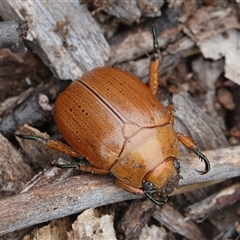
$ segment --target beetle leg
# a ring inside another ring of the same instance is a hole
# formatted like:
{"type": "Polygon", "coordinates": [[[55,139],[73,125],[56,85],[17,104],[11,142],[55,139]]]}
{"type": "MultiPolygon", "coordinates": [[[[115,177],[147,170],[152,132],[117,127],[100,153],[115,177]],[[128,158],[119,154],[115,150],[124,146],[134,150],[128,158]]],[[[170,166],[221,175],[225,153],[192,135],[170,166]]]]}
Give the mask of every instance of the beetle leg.
{"type": "Polygon", "coordinates": [[[177,136],[177,137],[180,142],[189,149],[193,151],[200,159],[201,161],[203,160],[205,164],[205,169],[203,170],[195,170],[200,174],[206,174],[210,169],[210,163],[206,156],[197,149],[197,145],[195,141],[188,136],[185,135],[181,133],[176,132],[177,136]]]}
{"type": "Polygon", "coordinates": [[[66,144],[58,140],[49,139],[45,139],[37,136],[27,135],[15,134],[15,136],[25,139],[28,139],[40,142],[51,148],[56,150],[60,152],[70,156],[74,158],[78,158],[82,156],[81,155],[73,149],[73,148],[66,144]]]}
{"type": "Polygon", "coordinates": [[[86,165],[80,164],[74,163],[76,164],[51,164],[55,166],[55,167],[62,168],[76,168],[81,171],[90,173],[103,175],[108,174],[109,174],[109,170],[101,169],[95,167],[91,165],[86,165]]]}
{"type": "Polygon", "coordinates": [[[44,144],[47,146],[60,152],[70,156],[70,157],[77,158],[81,157],[81,155],[77,152],[70,146],[69,145],[58,140],[51,139],[49,140],[44,144]]]}
{"type": "Polygon", "coordinates": [[[157,94],[158,86],[159,75],[160,59],[160,52],[157,37],[156,29],[154,25],[152,25],[153,44],[154,52],[150,57],[150,62],[148,80],[148,84],[150,89],[155,96],[157,94]]]}
{"type": "Polygon", "coordinates": [[[104,175],[109,174],[109,170],[104,169],[100,169],[92,165],[86,165],[80,164],[77,166],[78,170],[90,173],[104,175]]]}
{"type": "Polygon", "coordinates": [[[144,194],[143,190],[138,188],[133,187],[124,183],[121,181],[117,179],[116,178],[115,182],[118,186],[127,191],[132,193],[140,195],[138,194],[144,194]]]}
{"type": "Polygon", "coordinates": [[[168,104],[167,108],[169,112],[169,122],[173,127],[174,123],[174,114],[175,110],[172,98],[172,92],[170,92],[168,99],[168,104]]]}

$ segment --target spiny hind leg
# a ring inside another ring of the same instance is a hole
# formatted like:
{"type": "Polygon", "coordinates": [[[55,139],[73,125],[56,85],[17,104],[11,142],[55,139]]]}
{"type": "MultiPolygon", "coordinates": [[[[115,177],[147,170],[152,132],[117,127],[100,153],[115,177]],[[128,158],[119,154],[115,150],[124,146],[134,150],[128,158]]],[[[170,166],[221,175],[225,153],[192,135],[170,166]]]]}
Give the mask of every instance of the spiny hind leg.
{"type": "Polygon", "coordinates": [[[177,136],[177,137],[180,142],[186,147],[194,152],[200,159],[201,160],[203,160],[205,164],[205,169],[203,170],[195,170],[201,174],[206,174],[210,169],[210,163],[206,156],[201,152],[198,150],[196,142],[190,137],[181,133],[176,132],[177,136]]]}

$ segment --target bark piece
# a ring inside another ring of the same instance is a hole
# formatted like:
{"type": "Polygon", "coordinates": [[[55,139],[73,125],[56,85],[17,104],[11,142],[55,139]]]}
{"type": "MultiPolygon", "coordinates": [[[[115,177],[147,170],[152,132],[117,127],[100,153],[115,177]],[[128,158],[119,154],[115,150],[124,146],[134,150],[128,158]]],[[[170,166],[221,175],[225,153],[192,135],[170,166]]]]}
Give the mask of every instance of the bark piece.
{"type": "Polygon", "coordinates": [[[5,197],[19,193],[23,188],[26,183],[26,182],[30,180],[33,174],[31,169],[29,165],[25,162],[22,156],[12,145],[5,137],[0,134],[0,143],[1,141],[0,148],[0,164],[1,168],[0,177],[0,197],[5,197]]]}
{"type": "Polygon", "coordinates": [[[150,240],[156,239],[167,240],[174,240],[176,239],[172,236],[171,235],[170,237],[171,233],[167,233],[165,229],[162,227],[157,226],[153,225],[152,224],[149,228],[147,225],[142,228],[142,230],[141,234],[139,238],[139,239],[150,240]]]}
{"type": "Polygon", "coordinates": [[[200,219],[200,221],[205,219],[216,210],[222,209],[226,207],[231,205],[237,201],[240,200],[240,183],[235,183],[237,184],[232,185],[209,197],[197,203],[187,207],[186,212],[187,210],[186,219],[191,219],[195,221],[200,219]]]}
{"type": "Polygon", "coordinates": [[[208,39],[202,41],[198,43],[199,47],[205,58],[210,58],[214,60],[217,60],[223,57],[225,57],[225,74],[224,72],[225,77],[240,85],[240,71],[238,62],[238,58],[240,54],[239,46],[238,44],[240,40],[240,34],[238,30],[232,29],[233,30],[229,30],[224,34],[220,34],[212,37],[208,39]]]}
{"type": "Polygon", "coordinates": [[[68,240],[77,240],[81,239],[90,240],[103,240],[108,239],[115,240],[117,239],[115,233],[113,226],[113,216],[107,214],[99,217],[97,211],[92,209],[88,209],[78,216],[77,220],[72,224],[72,226],[73,230],[68,233],[68,240]]]}
{"type": "Polygon", "coordinates": [[[206,87],[207,92],[204,98],[204,101],[207,112],[209,113],[212,118],[220,120],[215,106],[215,102],[216,88],[215,84],[223,72],[224,70],[224,60],[222,59],[215,61],[205,59],[201,56],[193,61],[192,64],[193,72],[198,75],[197,76],[197,77],[201,83],[203,83],[206,87]]]}
{"type": "Polygon", "coordinates": [[[49,100],[47,96],[45,94],[35,91],[35,94],[26,99],[13,109],[13,111],[3,117],[0,123],[0,131],[4,136],[9,137],[21,126],[27,123],[37,125],[42,124],[44,120],[48,119],[52,114],[52,108],[49,104],[49,100]]]}
{"type": "MultiPolygon", "coordinates": [[[[24,139],[16,137],[17,140],[27,156],[28,156],[29,162],[35,167],[33,168],[37,168],[41,167],[41,169],[51,164],[51,161],[58,159],[58,158],[63,155],[57,151],[46,146],[42,143],[40,142],[27,139],[24,139]]],[[[43,139],[49,139],[49,137],[46,133],[42,133],[36,129],[26,124],[25,125],[20,127],[15,133],[15,134],[26,135],[30,135],[40,137],[43,139]]]]}
{"type": "Polygon", "coordinates": [[[160,10],[164,3],[164,1],[162,0],[157,1],[153,0],[137,0],[137,2],[142,14],[142,16],[147,17],[156,17],[161,15],[161,10],[160,10]]]}
{"type": "Polygon", "coordinates": [[[233,4],[226,7],[215,7],[211,6],[205,7],[200,8],[193,17],[188,20],[184,28],[185,33],[195,41],[199,47],[205,58],[210,58],[214,60],[217,60],[223,57],[226,59],[225,64],[225,77],[228,78],[237,83],[240,84],[240,74],[238,64],[239,49],[238,44],[240,36],[237,30],[240,29],[240,24],[238,18],[238,14],[233,4]]]}
{"type": "Polygon", "coordinates": [[[104,11],[110,15],[114,16],[122,20],[127,21],[133,22],[139,20],[141,16],[141,12],[137,4],[137,1],[135,0],[131,1],[115,1],[111,3],[104,8],[104,11]]]}
{"type": "Polygon", "coordinates": [[[109,47],[106,41],[88,10],[81,5],[78,1],[31,1],[33,2],[20,1],[2,0],[0,3],[0,15],[5,19],[20,19],[27,20],[29,24],[29,30],[33,37],[33,42],[28,42],[28,44],[38,55],[44,62],[51,69],[55,76],[61,79],[75,79],[92,69],[98,66],[103,66],[108,59],[109,51],[109,47]]]}
{"type": "Polygon", "coordinates": [[[153,202],[146,200],[139,200],[131,203],[131,204],[127,211],[124,215],[120,222],[118,224],[118,230],[122,232],[124,232],[126,239],[138,239],[141,233],[143,227],[144,227],[151,217],[155,209],[155,205],[153,202]]]}
{"type": "Polygon", "coordinates": [[[235,29],[233,28],[239,29],[240,25],[238,19],[238,15],[234,6],[229,5],[228,7],[213,7],[215,6],[202,7],[191,17],[187,21],[184,28],[185,33],[191,37],[194,41],[199,42],[224,32],[230,29],[235,29]]]}
{"type": "Polygon", "coordinates": [[[13,53],[8,49],[0,49],[0,76],[1,88],[0,101],[4,101],[7,97],[17,96],[23,93],[23,91],[31,87],[37,87],[37,85],[44,81],[44,82],[51,77],[50,71],[42,62],[36,55],[29,51],[25,52],[26,53],[20,54],[13,53]]]}
{"type": "MultiPolygon", "coordinates": [[[[236,107],[233,112],[232,129],[230,131],[231,139],[236,143],[239,145],[240,141],[240,104],[236,104],[236,107]]],[[[233,95],[234,99],[235,104],[236,103],[240,102],[240,86],[237,86],[235,85],[231,91],[233,95]]]]}
{"type": "Polygon", "coordinates": [[[228,88],[219,88],[217,91],[217,98],[218,102],[224,106],[224,108],[228,109],[229,110],[234,110],[236,106],[235,102],[234,102],[232,94],[226,89],[228,88]]]}
{"type": "Polygon", "coordinates": [[[26,51],[27,51],[27,49],[24,44],[23,39],[27,39],[28,29],[28,25],[27,21],[17,22],[19,21],[6,21],[4,22],[0,22],[0,33],[1,31],[0,38],[0,48],[9,48],[12,52],[17,53],[22,53],[26,51]]]}
{"type": "Polygon", "coordinates": [[[109,40],[111,47],[111,53],[110,60],[107,65],[112,65],[121,62],[134,59],[153,50],[152,34],[151,29],[152,24],[155,25],[158,36],[159,46],[161,47],[165,46],[170,42],[174,41],[181,30],[177,17],[181,14],[180,10],[170,10],[160,17],[153,20],[140,25],[134,29],[129,30],[122,33],[109,40]]]}
{"type": "Polygon", "coordinates": [[[232,205],[232,206],[222,210],[220,208],[219,211],[217,211],[212,215],[209,216],[208,219],[218,230],[220,232],[226,232],[231,229],[232,229],[232,227],[236,221],[239,221],[239,214],[237,214],[237,212],[240,207],[240,203],[238,202],[232,205]]]}
{"type": "Polygon", "coordinates": [[[112,16],[114,16],[124,22],[139,22],[141,17],[154,17],[162,15],[160,9],[164,3],[164,1],[160,1],[148,0],[149,1],[143,0],[133,0],[131,1],[114,1],[110,2],[104,6],[99,8],[102,9],[107,13],[112,16]]]}
{"type": "MultiPolygon", "coordinates": [[[[176,66],[185,53],[186,53],[192,49],[195,44],[194,43],[189,37],[180,37],[180,38],[176,40],[173,44],[169,44],[167,48],[167,49],[162,52],[162,56],[160,68],[160,74],[162,75],[176,66]]],[[[146,56],[147,57],[143,58],[118,64],[118,68],[119,67],[137,76],[145,83],[147,83],[148,79],[149,65],[150,59],[146,56]]],[[[160,81],[161,83],[161,79],[160,77],[160,81]]],[[[161,89],[161,84],[160,87],[161,89]]]]}
{"type": "MultiPolygon", "coordinates": [[[[176,109],[175,113],[176,119],[174,129],[179,132],[183,133],[190,136],[197,142],[199,150],[215,149],[228,146],[228,143],[222,131],[221,126],[216,120],[217,119],[212,118],[196,105],[187,92],[183,92],[173,96],[173,101],[175,104],[175,109],[176,109]]],[[[182,152],[189,152],[186,148],[180,145],[182,152]]]]}
{"type": "Polygon", "coordinates": [[[157,207],[153,214],[153,217],[162,224],[167,227],[172,231],[177,233],[187,238],[188,239],[200,239],[204,240],[207,239],[197,226],[196,224],[190,221],[186,222],[184,218],[181,214],[168,204],[161,207],[157,207]]]}
{"type": "Polygon", "coordinates": [[[21,193],[24,193],[34,189],[38,189],[45,186],[61,181],[63,181],[68,178],[81,174],[78,170],[72,168],[66,169],[55,167],[54,164],[68,164],[72,161],[67,161],[66,159],[60,158],[51,162],[52,164],[51,166],[50,162],[47,167],[41,172],[34,176],[25,186],[21,193]]]}
{"type": "Polygon", "coordinates": [[[31,233],[31,234],[26,235],[21,239],[26,240],[36,240],[34,239],[41,240],[48,240],[46,239],[53,240],[66,240],[68,236],[67,235],[67,231],[71,228],[70,219],[66,217],[66,218],[59,219],[55,219],[51,221],[48,225],[34,229],[31,233]]]}
{"type": "Polygon", "coordinates": [[[117,188],[113,183],[111,178],[101,177],[102,181],[99,182],[99,177],[89,174],[88,175],[84,175],[66,179],[59,184],[59,182],[26,192],[11,198],[6,198],[0,205],[1,211],[0,234],[2,234],[13,231],[17,229],[27,227],[41,222],[45,222],[53,219],[70,215],[84,210],[91,207],[93,208],[98,206],[103,205],[117,201],[123,201],[128,196],[131,198],[137,197],[133,195],[117,188]],[[96,186],[98,190],[95,192],[96,186]],[[103,203],[99,205],[99,201],[103,203]]]}
{"type": "Polygon", "coordinates": [[[52,116],[53,111],[52,107],[49,102],[49,99],[55,99],[60,87],[56,84],[56,79],[52,78],[47,84],[43,85],[40,84],[36,89],[31,88],[22,94],[12,106],[7,109],[2,117],[0,124],[0,132],[6,136],[9,137],[21,126],[25,124],[29,124],[35,126],[41,126],[44,122],[48,121],[52,116]]]}

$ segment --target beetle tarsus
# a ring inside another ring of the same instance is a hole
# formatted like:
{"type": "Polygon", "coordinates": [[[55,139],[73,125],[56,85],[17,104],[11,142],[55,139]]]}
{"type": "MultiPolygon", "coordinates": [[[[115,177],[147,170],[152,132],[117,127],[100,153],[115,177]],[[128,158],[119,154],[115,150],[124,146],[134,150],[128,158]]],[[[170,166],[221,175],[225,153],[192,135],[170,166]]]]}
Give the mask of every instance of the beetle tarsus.
{"type": "Polygon", "coordinates": [[[173,93],[171,92],[169,92],[168,100],[168,104],[171,105],[172,104],[173,106],[173,93]]]}
{"type": "Polygon", "coordinates": [[[206,156],[201,152],[197,149],[192,149],[195,154],[199,157],[201,161],[203,160],[205,164],[205,169],[203,170],[199,170],[195,169],[198,173],[202,175],[207,173],[210,169],[210,163],[206,156]]]}
{"type": "Polygon", "coordinates": [[[53,166],[60,168],[78,168],[79,164],[50,164],[53,166]]]}
{"type": "Polygon", "coordinates": [[[49,140],[47,139],[46,139],[36,136],[30,135],[16,134],[14,135],[20,138],[25,139],[32,140],[40,142],[44,144],[47,144],[45,143],[49,140]]]}
{"type": "Polygon", "coordinates": [[[157,33],[156,28],[154,24],[152,24],[152,29],[153,41],[153,45],[154,53],[151,57],[152,60],[160,60],[160,51],[157,37],[157,33]]]}
{"type": "Polygon", "coordinates": [[[156,28],[154,24],[152,24],[152,29],[153,41],[153,45],[154,51],[158,56],[159,58],[160,53],[158,41],[157,37],[157,33],[156,28]]]}
{"type": "Polygon", "coordinates": [[[148,192],[144,192],[144,193],[147,197],[147,198],[153,202],[158,205],[162,205],[166,204],[168,200],[168,196],[165,197],[167,198],[163,201],[160,201],[151,196],[148,192]]]}

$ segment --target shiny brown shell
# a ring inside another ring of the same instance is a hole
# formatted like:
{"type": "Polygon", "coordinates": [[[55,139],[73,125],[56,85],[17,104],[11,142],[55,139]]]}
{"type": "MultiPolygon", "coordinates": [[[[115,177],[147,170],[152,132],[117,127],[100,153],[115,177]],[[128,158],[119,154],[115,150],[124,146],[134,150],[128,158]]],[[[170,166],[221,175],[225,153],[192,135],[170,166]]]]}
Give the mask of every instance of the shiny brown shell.
{"type": "Polygon", "coordinates": [[[115,162],[123,149],[124,142],[142,128],[159,126],[169,123],[169,118],[168,113],[165,107],[159,102],[146,85],[141,82],[137,77],[125,71],[116,68],[106,67],[101,67],[94,69],[74,82],[64,91],[58,97],[55,104],[55,121],[60,132],[68,144],[90,161],[97,168],[109,170],[115,162]]]}

